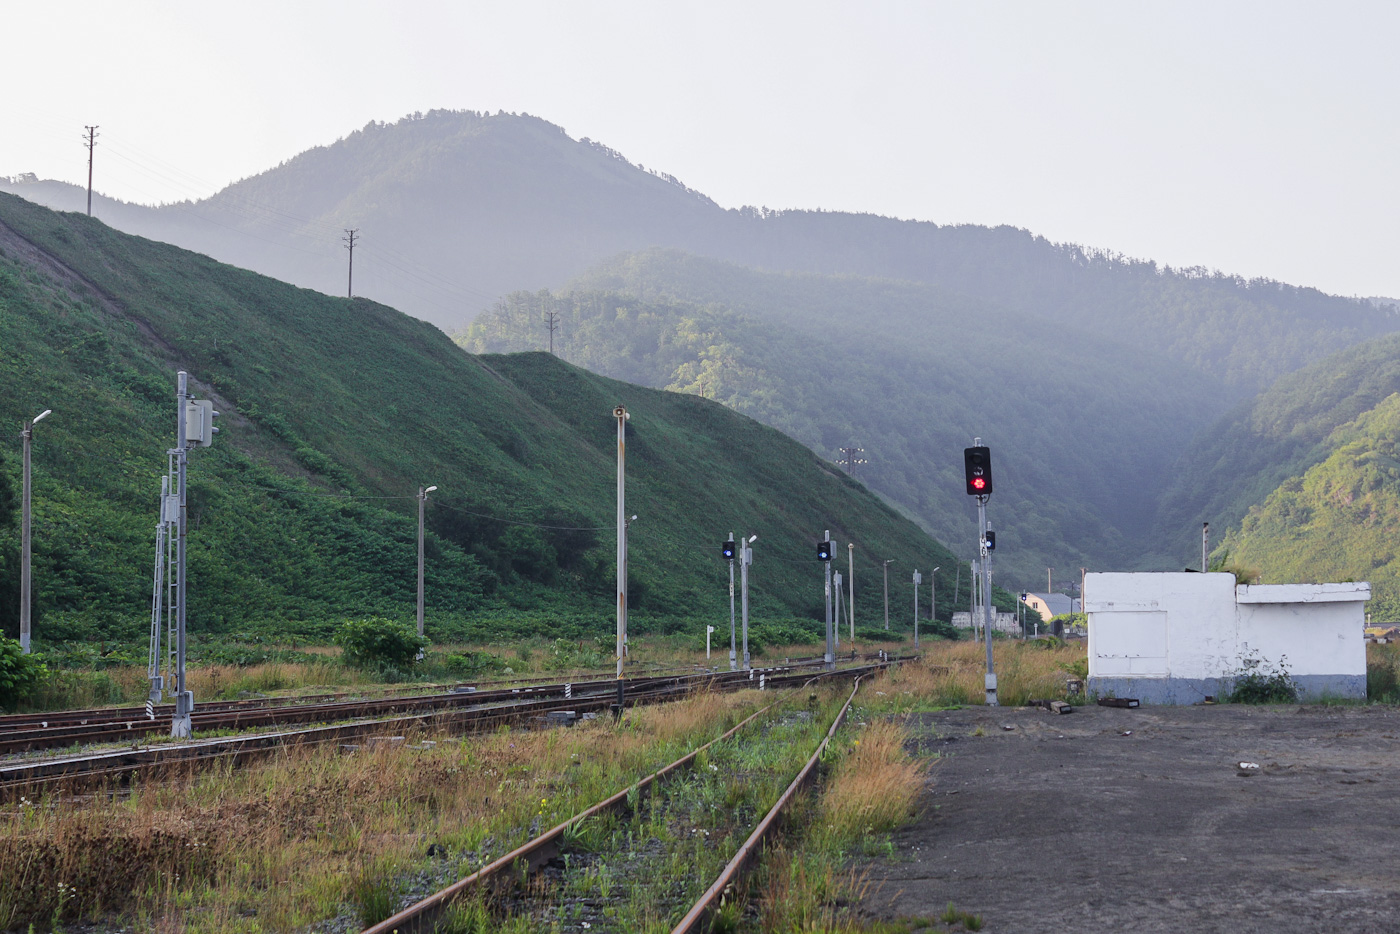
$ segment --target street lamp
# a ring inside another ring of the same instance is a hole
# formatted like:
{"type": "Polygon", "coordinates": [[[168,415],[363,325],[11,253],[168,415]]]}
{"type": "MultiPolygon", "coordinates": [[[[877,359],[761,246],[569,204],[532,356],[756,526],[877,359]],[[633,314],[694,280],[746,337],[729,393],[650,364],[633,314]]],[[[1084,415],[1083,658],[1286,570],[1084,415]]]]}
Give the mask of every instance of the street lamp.
{"type": "Polygon", "coordinates": [[[418,549],[417,572],[417,609],[416,618],[418,635],[423,636],[425,632],[424,611],[424,527],[425,504],[429,493],[438,490],[437,485],[424,488],[420,486],[418,494],[418,549]]]}
{"type": "Polygon", "coordinates": [[[31,612],[32,596],[31,573],[32,548],[31,533],[32,493],[31,464],[31,447],[33,426],[51,414],[52,410],[47,409],[24,425],[21,434],[23,442],[22,527],[21,594],[20,619],[20,638],[22,653],[29,654],[31,650],[31,612]]]}

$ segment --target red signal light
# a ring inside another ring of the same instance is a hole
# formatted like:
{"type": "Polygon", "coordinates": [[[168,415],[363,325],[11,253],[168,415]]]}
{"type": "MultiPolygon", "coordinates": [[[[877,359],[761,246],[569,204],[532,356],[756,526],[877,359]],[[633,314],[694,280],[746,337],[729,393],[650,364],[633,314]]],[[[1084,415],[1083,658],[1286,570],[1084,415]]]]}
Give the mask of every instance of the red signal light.
{"type": "Polygon", "coordinates": [[[985,488],[986,482],[984,478],[980,477],[976,477],[970,482],[974,489],[981,490],[985,488]]]}

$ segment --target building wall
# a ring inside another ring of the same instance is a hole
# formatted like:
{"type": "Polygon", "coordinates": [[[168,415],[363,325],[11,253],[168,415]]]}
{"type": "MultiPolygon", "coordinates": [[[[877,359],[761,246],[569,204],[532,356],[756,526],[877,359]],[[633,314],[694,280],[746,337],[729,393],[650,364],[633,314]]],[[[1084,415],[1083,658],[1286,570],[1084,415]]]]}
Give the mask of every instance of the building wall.
{"type": "Polygon", "coordinates": [[[1369,584],[1236,586],[1233,574],[1144,573],[1140,574],[1094,573],[1086,578],[1091,692],[1137,697],[1147,703],[1192,703],[1228,693],[1249,659],[1258,660],[1266,671],[1282,663],[1307,698],[1324,695],[1365,698],[1364,601],[1369,598],[1369,584]]]}

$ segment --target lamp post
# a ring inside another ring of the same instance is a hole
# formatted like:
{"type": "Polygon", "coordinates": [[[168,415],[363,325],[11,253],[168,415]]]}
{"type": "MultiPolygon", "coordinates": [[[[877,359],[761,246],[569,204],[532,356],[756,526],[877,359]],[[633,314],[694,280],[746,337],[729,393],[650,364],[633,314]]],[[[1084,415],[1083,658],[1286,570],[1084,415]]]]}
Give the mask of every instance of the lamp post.
{"type": "Polygon", "coordinates": [[[47,409],[24,425],[21,434],[23,445],[22,470],[22,549],[21,572],[20,639],[23,654],[29,654],[31,650],[31,611],[32,599],[31,576],[32,547],[31,530],[32,498],[31,449],[33,426],[50,414],[52,410],[47,409]]]}
{"type": "Polygon", "coordinates": [[[887,632],[890,628],[889,623],[889,604],[888,567],[895,559],[887,559],[883,561],[884,583],[884,627],[887,632]]]}
{"type": "Polygon", "coordinates": [[[940,570],[941,566],[935,566],[930,573],[930,622],[936,624],[936,573],[940,570]]]}
{"type": "Polygon", "coordinates": [[[430,486],[425,488],[420,486],[418,493],[418,512],[417,593],[416,614],[417,632],[422,637],[425,633],[424,534],[425,506],[429,493],[437,490],[438,486],[430,486]]]}

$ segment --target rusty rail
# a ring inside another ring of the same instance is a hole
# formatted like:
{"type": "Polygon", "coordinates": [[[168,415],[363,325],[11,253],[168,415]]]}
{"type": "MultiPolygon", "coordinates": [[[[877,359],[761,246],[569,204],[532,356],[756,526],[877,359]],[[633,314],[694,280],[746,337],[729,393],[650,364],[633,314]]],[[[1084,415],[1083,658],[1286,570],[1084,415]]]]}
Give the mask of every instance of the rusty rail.
{"type": "Polygon", "coordinates": [[[827,734],[797,776],[744,843],[740,847],[717,879],[673,930],[672,934],[693,934],[707,929],[721,897],[749,868],[760,852],[760,848],[775,826],[778,819],[797,794],[814,776],[821,756],[844,721],[860,685],[863,675],[857,677],[850,695],[834,720],[827,734]]]}
{"type": "MultiPolygon", "coordinates": [[[[628,808],[630,796],[638,803],[657,785],[688,767],[702,752],[731,737],[764,713],[788,700],[793,691],[789,690],[783,696],[752,714],[722,735],[531,840],[448,887],[402,910],[384,921],[365,929],[361,934],[424,934],[430,932],[453,903],[472,890],[514,884],[517,868],[523,863],[532,872],[559,854],[560,842],[567,831],[594,816],[628,808]]],[[[857,675],[857,683],[863,675],[888,666],[888,661],[857,669],[848,669],[822,673],[791,687],[796,690],[824,677],[857,675]]],[[[838,726],[850,704],[849,698],[837,718],[838,726]]],[[[819,748],[824,749],[836,727],[834,726],[819,748]]],[[[785,681],[799,681],[803,676],[788,676],[785,681]]],[[[810,770],[810,762],[803,774],[810,770]]]]}

